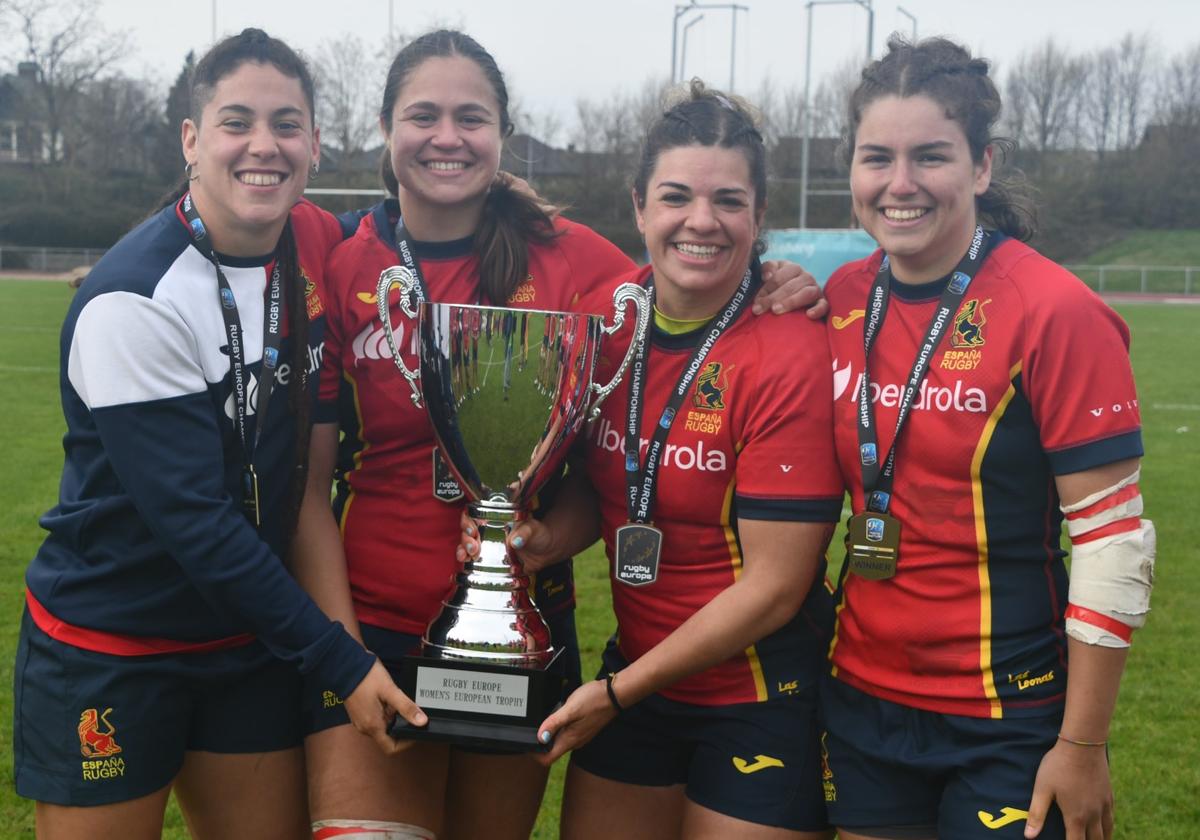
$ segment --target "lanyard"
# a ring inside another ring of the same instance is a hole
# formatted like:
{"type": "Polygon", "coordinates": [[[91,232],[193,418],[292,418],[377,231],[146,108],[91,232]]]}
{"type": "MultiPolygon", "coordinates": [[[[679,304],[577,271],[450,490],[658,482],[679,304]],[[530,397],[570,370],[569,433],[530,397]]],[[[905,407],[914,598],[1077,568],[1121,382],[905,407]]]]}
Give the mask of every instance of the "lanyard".
{"type": "Polygon", "coordinates": [[[395,249],[404,266],[412,272],[416,282],[413,292],[418,307],[429,299],[428,288],[419,264],[413,255],[411,243],[406,234],[402,216],[397,221],[394,228],[395,249]]]}
{"type": "MultiPolygon", "coordinates": [[[[651,338],[648,334],[635,338],[636,347],[628,379],[628,420],[625,438],[625,467],[628,496],[627,501],[629,521],[643,524],[650,521],[657,481],[657,471],[664,444],[683,400],[712,348],[723,333],[737,320],[748,304],[761,281],[760,265],[755,261],[746,271],[738,288],[721,313],[703,334],[684,369],[657,424],[648,449],[644,466],[640,467],[640,434],[645,385],[648,375],[648,357],[651,338]]],[[[652,306],[654,301],[654,284],[652,273],[645,282],[652,306]]]]}
{"type": "Polygon", "coordinates": [[[969,249],[950,276],[920,347],[901,397],[893,440],[881,468],[878,452],[874,407],[870,394],[869,365],[870,352],[875,339],[880,331],[886,314],[892,277],[889,258],[885,255],[872,284],[864,326],[864,370],[859,400],[858,425],[859,451],[864,494],[868,510],[886,514],[889,507],[894,479],[896,445],[937,347],[948,325],[953,326],[953,317],[990,249],[992,236],[977,225],[969,249]]]}
{"type": "Polygon", "coordinates": [[[242,328],[234,294],[222,269],[204,225],[195,209],[190,193],[183,197],[181,206],[193,244],[212,264],[216,272],[219,297],[229,349],[231,375],[237,427],[242,451],[244,482],[244,505],[254,515],[255,525],[259,524],[257,477],[254,470],[253,457],[262,436],[270,400],[274,388],[282,335],[283,297],[280,261],[276,253],[271,274],[266,311],[264,316],[262,368],[259,378],[257,418],[253,440],[249,440],[246,429],[248,413],[247,379],[242,328]]]}

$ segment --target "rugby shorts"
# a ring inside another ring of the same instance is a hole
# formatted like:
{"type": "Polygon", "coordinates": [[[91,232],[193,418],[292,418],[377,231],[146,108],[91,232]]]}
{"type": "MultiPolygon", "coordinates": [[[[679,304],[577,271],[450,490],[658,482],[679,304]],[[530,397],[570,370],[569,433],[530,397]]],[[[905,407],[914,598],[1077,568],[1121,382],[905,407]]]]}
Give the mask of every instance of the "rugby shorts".
{"type": "Polygon", "coordinates": [[[300,677],[294,666],[274,657],[258,642],[212,652],[123,656],[94,652],[56,641],[36,626],[26,610],[22,619],[14,677],[14,754],[16,789],[22,797],[60,805],[93,806],[133,800],[160,789],[175,779],[189,750],[242,755],[299,747],[302,735],[299,707],[300,677]]]}
{"type": "MultiPolygon", "coordinates": [[[[993,719],[953,715],[912,708],[875,697],[832,677],[822,679],[820,698],[822,722],[821,746],[824,792],[832,824],[873,837],[895,838],[936,836],[966,840],[1017,840],[1022,839],[1037,770],[1045,753],[1054,746],[1061,723],[1061,708],[1040,716],[993,719]]],[[[1038,840],[1057,840],[1066,836],[1060,810],[1053,806],[1038,840]]]]}
{"type": "MultiPolygon", "coordinates": [[[[684,703],[653,695],[624,710],[590,742],[572,753],[571,762],[591,774],[617,782],[642,786],[684,785],[687,798],[701,806],[740,820],[793,830],[820,831],[828,826],[821,785],[815,685],[762,702],[709,706],[684,703]]],[[[621,666],[613,645],[605,653],[605,665],[621,666]]],[[[601,674],[619,667],[605,667],[601,674]]]]}

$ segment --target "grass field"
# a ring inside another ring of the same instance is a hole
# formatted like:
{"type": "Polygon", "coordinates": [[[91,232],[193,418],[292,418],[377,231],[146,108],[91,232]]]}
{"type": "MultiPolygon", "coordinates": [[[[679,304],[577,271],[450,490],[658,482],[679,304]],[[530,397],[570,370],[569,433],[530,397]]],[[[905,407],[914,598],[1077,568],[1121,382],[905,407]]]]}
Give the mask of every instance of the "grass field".
{"type": "MultiPolygon", "coordinates": [[[[1133,332],[1133,358],[1139,386],[1147,454],[1142,483],[1149,515],[1156,521],[1160,544],[1153,616],[1138,636],[1122,688],[1122,699],[1112,733],[1112,759],[1117,802],[1117,836],[1125,839],[1190,840],[1200,824],[1200,762],[1196,761],[1200,729],[1200,671],[1194,665],[1192,647],[1200,632],[1200,523],[1191,499],[1200,483],[1200,306],[1131,305],[1118,307],[1133,332]]],[[[12,793],[10,683],[22,594],[22,572],[41,539],[36,518],[54,502],[62,460],[57,375],[57,333],[71,291],[62,283],[0,281],[0,405],[4,405],[0,436],[4,475],[0,485],[0,839],[33,836],[32,807],[12,793]]],[[[585,675],[597,668],[600,648],[611,630],[605,562],[595,548],[577,562],[580,637],[584,648],[585,675]]],[[[535,837],[555,838],[563,765],[561,761],[554,773],[535,837]]],[[[172,809],[164,837],[186,837],[178,812],[172,809]]]]}

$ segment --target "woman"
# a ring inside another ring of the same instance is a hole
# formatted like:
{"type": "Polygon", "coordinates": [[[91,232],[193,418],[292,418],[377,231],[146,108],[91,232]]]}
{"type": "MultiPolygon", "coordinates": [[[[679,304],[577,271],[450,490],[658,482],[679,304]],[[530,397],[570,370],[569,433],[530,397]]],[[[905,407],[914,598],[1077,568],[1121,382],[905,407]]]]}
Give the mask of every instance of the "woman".
{"type": "Polygon", "coordinates": [[[826,543],[840,511],[842,488],[831,449],[830,363],[821,329],[799,315],[761,320],[737,316],[756,283],[766,188],[765,148],[744,106],[693,81],[689,95],[658,120],[647,135],[633,191],[635,210],[652,264],[627,278],[650,287],[655,298],[655,327],[620,388],[607,402],[586,443],[587,480],[572,484],[541,521],[518,525],[511,538],[529,569],[568,555],[603,535],[610,560],[617,631],[605,653],[601,677],[580,687],[542,724],[541,737],[552,744],[546,763],[574,748],[563,808],[563,837],[825,837],[814,695],[823,660],[822,612],[827,615],[828,594],[819,583],[826,543]]]}
{"type": "MultiPolygon", "coordinates": [[[[591,230],[551,215],[533,199],[496,180],[503,137],[511,133],[507,89],[493,58],[475,41],[462,33],[442,30],[419,37],[399,52],[387,75],[379,121],[387,148],[382,173],[393,196],[365,217],[356,235],[337,249],[329,264],[329,325],[322,389],[323,406],[313,433],[311,472],[294,569],[328,614],[360,630],[368,648],[395,663],[414,650],[453,576],[462,500],[454,494],[436,493],[433,434],[425,414],[413,406],[384,347],[374,293],[382,269],[410,258],[423,275],[427,298],[441,302],[508,304],[546,310],[606,311],[615,279],[632,268],[629,259],[591,230]],[[339,478],[334,520],[329,511],[330,476],[339,478]]],[[[306,740],[314,831],[319,838],[352,829],[419,837],[528,837],[539,806],[547,770],[527,756],[497,755],[428,743],[414,744],[396,759],[381,755],[345,724],[338,693],[330,685],[314,684],[309,692],[313,734],[306,740]]],[[[568,651],[565,681],[578,683],[569,565],[563,564],[538,580],[538,601],[558,644],[568,651]]],[[[795,300],[783,289],[784,305],[795,300]]]]}
{"type": "Polygon", "coordinates": [[[61,384],[67,431],[60,503],[41,520],[49,535],[30,565],[16,671],[16,790],[37,801],[38,837],[158,837],[172,787],[195,837],[295,837],[307,830],[299,718],[297,665],[344,691],[353,719],[388,749],[384,704],[413,711],[385,671],[339,624],[327,619],[280,563],[302,492],[312,354],[320,351],[324,321],[319,281],[328,250],[342,237],[336,220],[299,199],[319,154],[310,75],[287,45],[251,28],[216,45],[197,65],[181,138],[188,180],[185,193],[113,246],[72,301],[63,331],[61,384]]]}
{"type": "Polygon", "coordinates": [[[1033,233],[1020,199],[993,173],[993,129],[1002,104],[985,62],[943,38],[912,44],[894,38],[885,57],[868,67],[850,101],[850,182],[856,216],[881,250],[836,272],[825,288],[833,313],[827,330],[834,360],[838,456],[853,502],[831,657],[833,678],[823,688],[825,783],[831,818],[843,838],[1063,837],[1093,838],[1110,837],[1112,795],[1104,746],[1132,628],[1142,625],[1148,606],[1154,537],[1135,484],[1142,447],[1126,325],[1075,277],[1023,244],[1033,233]],[[1059,537],[1064,512],[1074,547],[1069,589],[1059,537]]]}

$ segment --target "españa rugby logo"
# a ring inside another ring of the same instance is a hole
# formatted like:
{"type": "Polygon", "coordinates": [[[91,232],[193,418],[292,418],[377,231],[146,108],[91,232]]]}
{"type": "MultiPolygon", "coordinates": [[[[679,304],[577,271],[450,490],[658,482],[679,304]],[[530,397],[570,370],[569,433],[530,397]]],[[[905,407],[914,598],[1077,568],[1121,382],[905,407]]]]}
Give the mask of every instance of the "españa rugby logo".
{"type": "Polygon", "coordinates": [[[724,365],[720,362],[707,362],[697,379],[693,396],[693,407],[713,411],[723,411],[726,406],[724,395],[728,387],[728,375],[722,376],[724,365]]]}
{"type": "Polygon", "coordinates": [[[81,762],[81,774],[84,781],[95,781],[124,776],[125,760],[118,755],[123,750],[115,740],[116,728],[110,723],[109,716],[113,710],[110,706],[102,714],[95,708],[83,710],[77,729],[81,754],[85,760],[81,762]]]}

